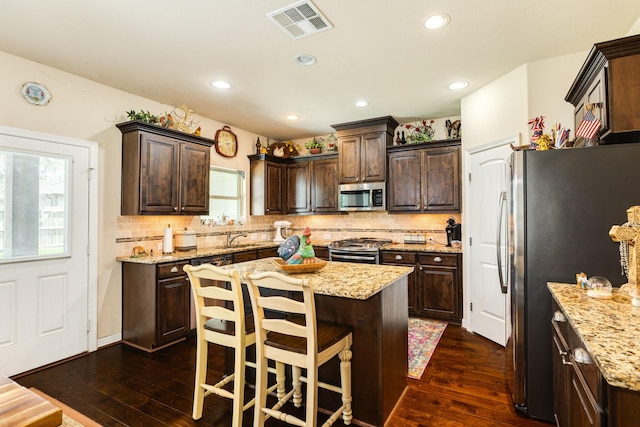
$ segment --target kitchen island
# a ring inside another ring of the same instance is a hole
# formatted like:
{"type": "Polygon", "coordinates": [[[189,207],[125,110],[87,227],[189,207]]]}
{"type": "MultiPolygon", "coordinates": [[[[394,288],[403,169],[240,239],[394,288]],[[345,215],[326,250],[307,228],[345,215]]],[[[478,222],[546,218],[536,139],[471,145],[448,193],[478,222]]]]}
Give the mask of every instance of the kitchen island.
{"type": "MultiPolygon", "coordinates": [[[[296,278],[310,278],[316,297],[316,314],[318,319],[353,326],[352,366],[353,424],[367,426],[383,426],[405,389],[408,370],[408,340],[407,277],[414,269],[409,267],[332,262],[328,262],[324,268],[314,273],[295,274],[296,278]]],[[[281,271],[271,257],[221,267],[238,269],[240,276],[249,272],[281,271]]],[[[336,358],[321,368],[319,373],[321,380],[339,385],[339,364],[336,358]]],[[[319,408],[334,408],[339,406],[339,397],[333,394],[320,392],[319,408]]]]}

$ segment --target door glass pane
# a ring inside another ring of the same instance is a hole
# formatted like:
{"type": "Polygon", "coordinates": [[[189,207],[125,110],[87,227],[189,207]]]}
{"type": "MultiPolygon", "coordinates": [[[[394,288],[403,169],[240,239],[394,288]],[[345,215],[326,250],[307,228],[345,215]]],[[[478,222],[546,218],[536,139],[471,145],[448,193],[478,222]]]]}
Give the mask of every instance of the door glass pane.
{"type": "Polygon", "coordinates": [[[68,256],[69,238],[68,225],[69,221],[70,179],[70,159],[64,157],[48,156],[2,150],[0,154],[0,262],[68,256]]]}

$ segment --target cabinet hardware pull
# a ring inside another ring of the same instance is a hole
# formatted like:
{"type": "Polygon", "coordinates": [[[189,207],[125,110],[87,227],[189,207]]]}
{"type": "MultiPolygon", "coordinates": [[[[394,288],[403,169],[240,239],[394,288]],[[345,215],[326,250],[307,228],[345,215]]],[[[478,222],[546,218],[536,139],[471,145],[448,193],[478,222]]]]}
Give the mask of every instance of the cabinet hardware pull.
{"type": "Polygon", "coordinates": [[[182,208],[181,206],[181,211],[184,211],[185,209],[184,205],[182,208]]]}
{"type": "Polygon", "coordinates": [[[175,266],[173,267],[172,267],[170,271],[171,273],[175,273],[178,272],[178,268],[175,266]]]}
{"type": "Polygon", "coordinates": [[[174,205],[173,210],[173,211],[177,211],[178,210],[176,205],[175,207],[174,205]]]}
{"type": "Polygon", "coordinates": [[[402,260],[402,256],[400,255],[396,255],[395,258],[397,260],[402,260]]]}
{"type": "Polygon", "coordinates": [[[442,258],[438,256],[437,256],[435,257],[434,257],[433,261],[436,262],[442,262],[442,258]]]}
{"type": "Polygon", "coordinates": [[[553,316],[553,320],[554,320],[557,322],[566,322],[566,318],[562,312],[560,311],[555,311],[553,316]]]}
{"type": "Polygon", "coordinates": [[[571,361],[567,361],[565,358],[566,355],[567,357],[567,353],[565,352],[560,352],[561,354],[562,364],[565,365],[570,365],[572,364],[571,361]]]}
{"type": "Polygon", "coordinates": [[[573,350],[573,357],[575,361],[581,364],[591,364],[592,360],[590,356],[587,351],[582,348],[579,347],[573,350]]]}

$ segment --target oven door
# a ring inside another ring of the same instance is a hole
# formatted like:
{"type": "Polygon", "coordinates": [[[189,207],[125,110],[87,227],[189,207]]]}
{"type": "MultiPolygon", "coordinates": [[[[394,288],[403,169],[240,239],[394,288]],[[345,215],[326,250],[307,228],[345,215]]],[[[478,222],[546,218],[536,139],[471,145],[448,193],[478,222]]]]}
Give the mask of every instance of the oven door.
{"type": "Polygon", "coordinates": [[[330,248],[329,253],[330,261],[347,262],[361,263],[372,264],[379,264],[379,251],[360,251],[346,250],[334,249],[330,248]]]}

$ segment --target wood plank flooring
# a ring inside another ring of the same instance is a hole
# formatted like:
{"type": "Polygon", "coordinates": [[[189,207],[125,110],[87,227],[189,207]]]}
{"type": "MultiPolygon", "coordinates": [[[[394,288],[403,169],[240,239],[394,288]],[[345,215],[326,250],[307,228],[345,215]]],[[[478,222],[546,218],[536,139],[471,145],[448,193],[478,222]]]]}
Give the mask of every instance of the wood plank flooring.
{"type": "MultiPolygon", "coordinates": [[[[195,352],[195,338],[191,337],[186,341],[157,352],[150,354],[119,344],[102,349],[83,357],[33,373],[12,378],[25,387],[35,387],[106,426],[231,426],[231,406],[227,400],[214,396],[206,397],[203,418],[195,422],[191,417],[195,352]]],[[[453,427],[496,426],[549,427],[549,424],[527,419],[517,415],[512,406],[505,380],[505,353],[503,348],[458,326],[449,325],[420,380],[408,379],[405,394],[387,423],[387,427],[449,426],[453,427]]],[[[222,371],[222,351],[211,346],[209,375],[217,378],[222,371]]],[[[251,426],[252,411],[246,411],[243,426],[251,426]]],[[[268,420],[266,426],[282,426],[287,424],[274,420],[268,420]]],[[[323,421],[326,417],[319,415],[319,420],[323,421]]],[[[335,426],[344,425],[339,420],[335,426]]]]}

